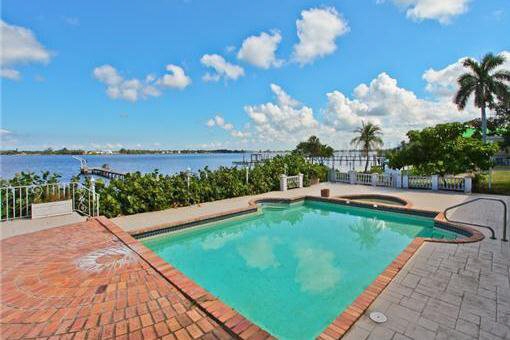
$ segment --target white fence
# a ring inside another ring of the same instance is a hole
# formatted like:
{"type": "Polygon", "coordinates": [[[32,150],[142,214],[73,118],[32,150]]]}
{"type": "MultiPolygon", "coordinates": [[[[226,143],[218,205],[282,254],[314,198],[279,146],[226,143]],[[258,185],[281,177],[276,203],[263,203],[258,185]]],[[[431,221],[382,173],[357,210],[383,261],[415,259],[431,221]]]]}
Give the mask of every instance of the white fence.
{"type": "Polygon", "coordinates": [[[405,188],[424,189],[432,189],[432,181],[431,177],[425,176],[403,176],[403,178],[407,177],[407,186],[405,186],[406,181],[404,179],[403,183],[403,187],[405,188]]]}
{"type": "Polygon", "coordinates": [[[303,174],[299,174],[294,176],[288,176],[283,174],[281,175],[280,176],[280,191],[286,191],[289,189],[299,188],[303,188],[303,174]]]}
{"type": "Polygon", "coordinates": [[[95,193],[93,183],[90,188],[78,183],[73,182],[71,183],[54,183],[38,185],[0,187],[0,221],[24,218],[30,218],[32,215],[32,208],[34,204],[63,201],[70,200],[72,205],[72,211],[76,211],[88,216],[99,216],[99,194],[95,193]]]}
{"type": "Polygon", "coordinates": [[[412,176],[396,174],[372,174],[358,173],[353,171],[349,172],[341,172],[334,170],[330,170],[329,179],[332,182],[336,182],[376,186],[403,188],[431,190],[436,191],[440,190],[449,191],[454,191],[470,193],[472,189],[472,177],[459,177],[451,176],[441,177],[437,175],[429,176],[412,176]]]}

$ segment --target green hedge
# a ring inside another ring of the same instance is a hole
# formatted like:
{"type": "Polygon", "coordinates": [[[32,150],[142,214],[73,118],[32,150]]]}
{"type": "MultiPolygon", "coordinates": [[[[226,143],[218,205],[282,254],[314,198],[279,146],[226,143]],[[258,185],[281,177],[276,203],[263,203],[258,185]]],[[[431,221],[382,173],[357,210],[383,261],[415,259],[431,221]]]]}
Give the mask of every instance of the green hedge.
{"type": "MultiPolygon", "coordinates": [[[[279,176],[285,172],[289,175],[296,175],[301,172],[304,176],[304,185],[309,187],[311,178],[317,178],[324,182],[327,176],[327,170],[325,166],[308,163],[304,157],[298,154],[292,154],[284,156],[278,156],[256,166],[249,171],[249,180],[246,184],[246,172],[245,168],[225,167],[212,171],[207,168],[201,170],[191,176],[188,190],[186,172],[170,175],[165,175],[156,170],[152,172],[143,174],[139,172],[130,173],[122,179],[111,180],[107,185],[101,180],[96,181],[96,191],[100,196],[100,214],[111,217],[154,211],[235,197],[264,193],[270,191],[279,190],[279,176]]],[[[52,183],[58,182],[60,175],[46,172],[40,176],[33,173],[22,173],[9,180],[0,180],[1,186],[13,186],[52,183]]],[[[91,182],[86,177],[84,185],[89,186],[91,182]]],[[[79,181],[76,176],[72,181],[79,181]]]]}
{"type": "Polygon", "coordinates": [[[100,212],[108,217],[154,211],[241,196],[258,194],[279,189],[279,175],[286,171],[288,175],[304,174],[304,185],[309,186],[311,177],[326,180],[327,170],[325,166],[309,163],[300,155],[293,154],[285,156],[279,156],[256,166],[249,171],[249,180],[246,184],[246,170],[242,168],[230,167],[222,167],[213,171],[206,168],[191,176],[188,190],[187,177],[185,172],[172,175],[163,175],[156,170],[150,173],[143,174],[138,172],[128,174],[124,179],[117,179],[110,181],[109,185],[105,185],[100,182],[97,183],[96,192],[100,194],[100,212]]]}

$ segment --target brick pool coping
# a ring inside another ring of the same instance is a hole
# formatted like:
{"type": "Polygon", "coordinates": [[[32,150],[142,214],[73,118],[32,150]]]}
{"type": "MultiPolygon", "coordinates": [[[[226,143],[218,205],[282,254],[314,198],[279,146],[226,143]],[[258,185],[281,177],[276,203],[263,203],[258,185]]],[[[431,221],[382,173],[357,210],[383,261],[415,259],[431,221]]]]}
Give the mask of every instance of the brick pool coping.
{"type": "Polygon", "coordinates": [[[180,291],[184,295],[217,322],[223,325],[226,330],[233,336],[242,339],[254,339],[252,340],[275,339],[269,333],[257,326],[190,279],[174,267],[162,259],[151,250],[123,230],[118,226],[104,217],[99,217],[95,219],[117,237],[128,247],[135,252],[155,270],[180,291]]]}
{"type": "Polygon", "coordinates": [[[421,216],[433,218],[436,227],[459,233],[466,237],[453,240],[448,240],[416,237],[386,268],[333,322],[329,324],[317,338],[323,340],[338,339],[345,335],[358,319],[366,312],[369,307],[398,273],[418,250],[424,242],[453,243],[468,243],[481,241],[485,236],[476,229],[447,221],[441,212],[411,208],[409,202],[404,206],[397,206],[380,203],[376,204],[357,201],[352,198],[303,196],[295,198],[264,198],[250,201],[248,207],[176,222],[177,223],[158,225],[133,231],[128,233],[107,219],[102,217],[97,220],[119,238],[123,242],[138,254],[157,271],[214,319],[225,326],[233,335],[243,339],[260,339],[273,338],[270,334],[253,323],[190,279],[142,244],[136,239],[187,228],[228,218],[256,212],[260,203],[294,203],[306,200],[312,200],[332,203],[421,216]]]}

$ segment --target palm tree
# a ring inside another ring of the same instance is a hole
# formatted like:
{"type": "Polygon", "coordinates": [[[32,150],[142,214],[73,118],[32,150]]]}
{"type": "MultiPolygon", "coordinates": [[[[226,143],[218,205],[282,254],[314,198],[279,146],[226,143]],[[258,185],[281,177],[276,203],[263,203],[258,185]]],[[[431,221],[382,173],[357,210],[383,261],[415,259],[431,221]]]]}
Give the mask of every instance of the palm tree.
{"type": "Polygon", "coordinates": [[[364,172],[367,172],[369,161],[369,152],[374,150],[383,145],[383,142],[381,138],[382,134],[381,128],[377,125],[369,122],[362,121],[362,126],[357,128],[354,132],[359,134],[351,140],[351,145],[355,145],[357,147],[361,147],[363,152],[366,157],[366,161],[365,168],[364,172]]]}
{"type": "Polygon", "coordinates": [[[486,107],[494,104],[495,97],[500,98],[509,98],[510,89],[506,82],[510,82],[510,71],[506,70],[497,70],[505,61],[504,56],[488,53],[482,58],[481,62],[468,58],[464,60],[463,65],[469,71],[459,76],[457,81],[460,86],[455,96],[454,101],[460,111],[464,109],[470,96],[474,93],[474,102],[475,106],[481,109],[482,129],[483,142],[486,142],[487,119],[486,114],[486,107]]]}

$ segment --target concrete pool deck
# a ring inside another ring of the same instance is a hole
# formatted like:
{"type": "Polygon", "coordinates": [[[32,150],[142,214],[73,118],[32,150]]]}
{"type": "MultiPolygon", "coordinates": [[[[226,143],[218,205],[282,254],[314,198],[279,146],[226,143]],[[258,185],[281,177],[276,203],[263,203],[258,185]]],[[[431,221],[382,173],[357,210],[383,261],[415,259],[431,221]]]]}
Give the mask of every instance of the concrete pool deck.
{"type": "MultiPolygon", "coordinates": [[[[424,243],[344,337],[350,339],[434,339],[472,339],[501,339],[510,338],[510,302],[509,269],[510,259],[509,244],[501,242],[501,213],[498,207],[480,202],[470,209],[462,208],[452,213],[455,218],[478,223],[488,223],[496,227],[498,240],[485,239],[481,242],[466,244],[424,243]],[[389,319],[386,323],[377,325],[366,316],[372,311],[383,311],[389,319]]],[[[435,193],[428,191],[407,191],[385,188],[326,183],[315,186],[283,192],[273,192],[265,194],[206,203],[200,205],[116,218],[111,220],[129,233],[138,229],[173,223],[246,207],[251,200],[262,198],[291,198],[306,195],[319,196],[321,188],[330,188],[332,196],[374,193],[398,196],[411,202],[414,208],[441,211],[447,207],[480,196],[448,193],[435,193]]],[[[13,249],[5,250],[8,243],[22,250],[22,237],[31,237],[32,250],[38,247],[38,238],[55,234],[56,228],[45,231],[11,238],[2,241],[2,255],[8,256],[13,249]]],[[[72,241],[84,233],[71,234],[68,226],[58,230],[72,241]]],[[[5,292],[2,284],[2,321],[4,328],[12,319],[4,319],[5,292]]],[[[2,283],[11,271],[2,259],[2,283]]],[[[20,254],[18,260],[23,262],[22,268],[28,265],[29,260],[20,254]]],[[[38,262],[50,261],[50,257],[45,257],[38,262]]],[[[509,205],[510,198],[503,197],[509,205]]],[[[66,246],[61,244],[55,251],[66,246]]]]}

